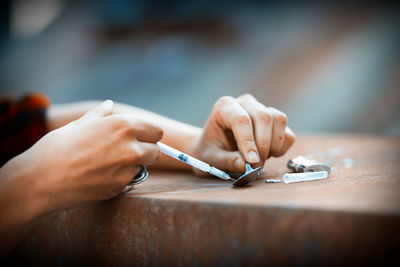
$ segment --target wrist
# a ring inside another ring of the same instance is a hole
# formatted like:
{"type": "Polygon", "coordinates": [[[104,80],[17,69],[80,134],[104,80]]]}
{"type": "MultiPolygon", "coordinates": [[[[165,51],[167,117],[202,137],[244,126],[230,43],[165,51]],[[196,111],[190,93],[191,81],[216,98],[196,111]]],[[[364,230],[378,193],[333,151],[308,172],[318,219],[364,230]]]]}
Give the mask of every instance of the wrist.
{"type": "Polygon", "coordinates": [[[30,165],[21,158],[22,154],[13,158],[0,168],[0,241],[0,257],[8,252],[18,241],[29,228],[33,221],[43,213],[43,208],[39,205],[38,198],[36,198],[35,187],[31,185],[32,172],[25,166],[30,165]]]}
{"type": "Polygon", "coordinates": [[[196,158],[200,155],[198,155],[200,142],[202,135],[202,131],[204,131],[200,128],[196,128],[191,131],[186,135],[186,138],[185,147],[181,150],[185,153],[196,158]]]}
{"type": "MultiPolygon", "coordinates": [[[[201,131],[196,132],[198,133],[193,133],[193,135],[190,140],[190,141],[187,146],[187,154],[197,159],[205,162],[207,163],[209,162],[204,161],[203,152],[204,154],[204,144],[202,143],[203,139],[203,131],[201,128],[201,131]]],[[[207,176],[209,175],[205,173],[194,167],[190,166],[191,171],[197,175],[203,176],[207,176]]]]}
{"type": "Polygon", "coordinates": [[[13,158],[2,167],[0,172],[1,180],[1,194],[4,194],[1,198],[1,206],[5,212],[17,221],[24,223],[28,223],[32,221],[36,218],[45,213],[46,210],[43,199],[44,196],[41,194],[36,181],[39,178],[36,172],[37,167],[25,158],[25,152],[13,158]]]}

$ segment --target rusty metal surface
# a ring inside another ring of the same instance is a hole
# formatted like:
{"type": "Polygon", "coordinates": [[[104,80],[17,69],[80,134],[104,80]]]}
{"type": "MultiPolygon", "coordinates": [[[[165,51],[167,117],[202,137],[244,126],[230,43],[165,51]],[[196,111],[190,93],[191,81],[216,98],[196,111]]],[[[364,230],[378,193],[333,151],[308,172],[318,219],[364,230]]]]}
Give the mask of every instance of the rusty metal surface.
{"type": "Polygon", "coordinates": [[[286,169],[286,161],[294,156],[312,153],[330,158],[334,169],[327,180],[293,184],[266,184],[262,177],[250,186],[234,189],[230,183],[210,178],[200,178],[188,173],[150,171],[149,179],[130,192],[110,201],[105,201],[49,215],[38,220],[29,233],[8,258],[13,261],[35,263],[47,262],[58,265],[77,263],[114,265],[163,266],[213,265],[228,266],[295,264],[321,264],[400,260],[396,252],[400,223],[400,138],[358,136],[326,136],[300,137],[292,150],[285,157],[268,161],[266,168],[266,178],[281,178],[286,169]],[[342,151],[341,155],[329,156],[329,150],[340,147],[342,151]],[[343,158],[350,158],[354,162],[350,167],[343,164],[343,158]]]}

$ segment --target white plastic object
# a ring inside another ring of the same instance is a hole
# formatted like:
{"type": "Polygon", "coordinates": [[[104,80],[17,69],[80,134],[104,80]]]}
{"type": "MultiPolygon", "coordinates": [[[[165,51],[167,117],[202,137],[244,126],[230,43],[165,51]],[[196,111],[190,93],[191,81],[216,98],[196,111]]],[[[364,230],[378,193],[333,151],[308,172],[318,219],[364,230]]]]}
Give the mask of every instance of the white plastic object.
{"type": "Polygon", "coordinates": [[[232,178],[226,173],[206,163],[188,155],[182,152],[171,147],[160,142],[157,143],[160,148],[161,152],[167,155],[183,162],[196,168],[225,180],[232,180],[232,178]]]}
{"type": "Polygon", "coordinates": [[[312,172],[292,173],[285,173],[283,176],[283,180],[285,184],[293,183],[298,182],[312,181],[316,180],[320,180],[328,178],[328,172],[326,171],[322,171],[320,172],[312,172]]]}

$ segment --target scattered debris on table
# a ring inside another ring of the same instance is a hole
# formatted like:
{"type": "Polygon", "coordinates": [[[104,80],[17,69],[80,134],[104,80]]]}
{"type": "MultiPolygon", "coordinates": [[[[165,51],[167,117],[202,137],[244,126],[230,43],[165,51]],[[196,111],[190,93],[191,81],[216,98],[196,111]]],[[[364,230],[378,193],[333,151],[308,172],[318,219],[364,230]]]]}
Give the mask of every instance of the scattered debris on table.
{"type": "Polygon", "coordinates": [[[342,160],[342,164],[343,163],[345,168],[351,168],[353,165],[354,164],[354,160],[350,158],[345,158],[342,160]]]}
{"type": "MultiPolygon", "coordinates": [[[[287,162],[287,167],[295,173],[286,173],[283,175],[283,181],[286,184],[290,183],[299,182],[311,181],[324,179],[328,178],[328,176],[331,170],[329,165],[324,163],[317,162],[313,159],[302,156],[297,157],[292,159],[287,162]]],[[[265,182],[268,183],[278,183],[282,182],[282,180],[278,179],[266,179],[265,182]]]]}
{"type": "Polygon", "coordinates": [[[282,183],[283,182],[282,179],[266,179],[265,182],[268,183],[282,183]]]}

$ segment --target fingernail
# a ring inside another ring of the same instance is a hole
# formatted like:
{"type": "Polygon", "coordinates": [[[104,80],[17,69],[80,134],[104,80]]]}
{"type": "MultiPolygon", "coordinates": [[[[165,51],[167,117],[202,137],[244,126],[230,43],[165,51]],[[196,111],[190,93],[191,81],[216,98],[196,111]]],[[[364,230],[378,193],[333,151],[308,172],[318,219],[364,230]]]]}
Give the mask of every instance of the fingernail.
{"type": "Polygon", "coordinates": [[[105,108],[111,108],[113,104],[113,101],[111,100],[107,100],[103,102],[103,104],[102,102],[100,106],[104,107],[105,108]]]}
{"type": "Polygon", "coordinates": [[[241,170],[243,165],[243,161],[241,159],[237,158],[234,162],[234,166],[236,170],[241,170]]]}
{"type": "Polygon", "coordinates": [[[260,159],[256,152],[255,151],[251,151],[248,153],[248,157],[249,163],[257,163],[261,160],[260,159]]]}

